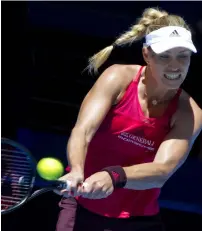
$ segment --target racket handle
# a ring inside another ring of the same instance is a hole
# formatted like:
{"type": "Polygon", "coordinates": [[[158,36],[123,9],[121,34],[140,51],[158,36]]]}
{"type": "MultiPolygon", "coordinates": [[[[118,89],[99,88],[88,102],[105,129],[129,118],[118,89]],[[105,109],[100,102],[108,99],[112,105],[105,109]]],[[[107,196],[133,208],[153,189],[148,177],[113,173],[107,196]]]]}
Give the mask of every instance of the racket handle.
{"type": "Polygon", "coordinates": [[[41,188],[48,188],[60,190],[66,189],[67,191],[69,188],[71,183],[70,181],[66,181],[52,180],[43,180],[39,182],[38,181],[36,185],[40,187],[41,188]]]}
{"type": "Polygon", "coordinates": [[[71,182],[67,180],[65,181],[58,181],[59,185],[59,188],[57,189],[64,189],[68,191],[70,187],[71,183],[71,182]],[[59,182],[60,182],[61,183],[59,183],[59,182]]]}
{"type": "Polygon", "coordinates": [[[57,180],[52,182],[52,186],[57,189],[60,190],[64,189],[69,190],[71,182],[67,180],[68,181],[59,181],[57,180]]]}
{"type": "MultiPolygon", "coordinates": [[[[66,189],[68,191],[70,187],[71,183],[72,182],[67,180],[65,181],[56,181],[56,185],[57,189],[62,190],[62,189],[66,189]]],[[[86,187],[89,185],[86,183],[81,184],[82,187],[86,187]]]]}

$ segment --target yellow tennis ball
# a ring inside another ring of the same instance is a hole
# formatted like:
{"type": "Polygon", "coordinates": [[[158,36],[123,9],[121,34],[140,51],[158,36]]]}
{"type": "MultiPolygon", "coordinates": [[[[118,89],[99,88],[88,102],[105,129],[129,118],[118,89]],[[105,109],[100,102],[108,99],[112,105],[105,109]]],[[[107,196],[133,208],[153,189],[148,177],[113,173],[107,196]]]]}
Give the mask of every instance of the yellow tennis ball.
{"type": "Polygon", "coordinates": [[[45,158],[42,158],[37,164],[37,171],[40,176],[41,177],[46,180],[56,180],[63,175],[64,171],[64,168],[61,162],[57,159],[49,157],[45,158]]]}

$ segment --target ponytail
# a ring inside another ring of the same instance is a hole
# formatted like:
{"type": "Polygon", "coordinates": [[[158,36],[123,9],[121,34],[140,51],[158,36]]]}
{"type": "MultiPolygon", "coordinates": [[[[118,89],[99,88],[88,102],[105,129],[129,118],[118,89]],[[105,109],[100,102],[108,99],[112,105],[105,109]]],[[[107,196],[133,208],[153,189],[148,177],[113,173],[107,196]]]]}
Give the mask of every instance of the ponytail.
{"type": "Polygon", "coordinates": [[[131,27],[127,32],[123,33],[120,37],[115,40],[114,44],[103,49],[89,59],[89,64],[87,68],[91,74],[92,72],[97,73],[99,68],[99,67],[103,65],[109,57],[115,46],[115,45],[120,46],[127,44],[132,43],[135,41],[141,40],[147,33],[148,27],[152,26],[155,20],[168,15],[168,13],[167,12],[152,8],[147,8],[143,13],[142,18],[139,19],[136,24],[131,27]]]}

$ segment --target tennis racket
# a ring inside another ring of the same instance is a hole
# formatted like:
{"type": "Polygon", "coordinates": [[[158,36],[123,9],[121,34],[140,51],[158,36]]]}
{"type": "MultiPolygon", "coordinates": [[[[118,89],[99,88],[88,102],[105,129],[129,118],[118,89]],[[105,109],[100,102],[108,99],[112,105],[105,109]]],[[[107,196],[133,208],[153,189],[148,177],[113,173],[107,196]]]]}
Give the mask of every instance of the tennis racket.
{"type": "Polygon", "coordinates": [[[36,169],[36,161],[28,149],[27,149],[22,145],[12,140],[5,138],[1,138],[1,214],[6,214],[20,207],[28,201],[43,193],[57,189],[59,190],[64,189],[68,189],[69,181],[65,182],[56,180],[52,181],[40,179],[39,181],[36,181],[37,172],[36,169]],[[34,186],[36,186],[40,189],[34,191],[34,186]]]}

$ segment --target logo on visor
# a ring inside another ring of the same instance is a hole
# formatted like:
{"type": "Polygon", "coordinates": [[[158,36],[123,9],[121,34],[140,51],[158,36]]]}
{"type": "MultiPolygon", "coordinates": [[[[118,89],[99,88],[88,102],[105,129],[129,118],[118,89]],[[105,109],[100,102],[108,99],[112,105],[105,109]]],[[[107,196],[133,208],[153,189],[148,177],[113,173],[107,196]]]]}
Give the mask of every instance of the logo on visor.
{"type": "Polygon", "coordinates": [[[179,37],[180,36],[178,32],[175,30],[170,34],[170,37],[179,37]]]}

